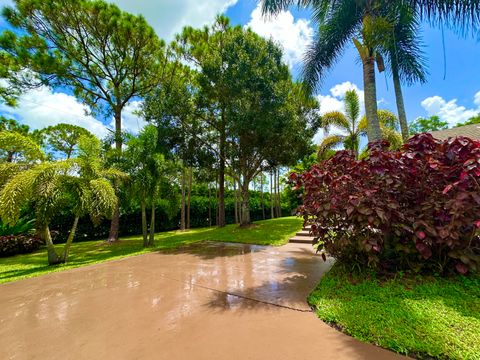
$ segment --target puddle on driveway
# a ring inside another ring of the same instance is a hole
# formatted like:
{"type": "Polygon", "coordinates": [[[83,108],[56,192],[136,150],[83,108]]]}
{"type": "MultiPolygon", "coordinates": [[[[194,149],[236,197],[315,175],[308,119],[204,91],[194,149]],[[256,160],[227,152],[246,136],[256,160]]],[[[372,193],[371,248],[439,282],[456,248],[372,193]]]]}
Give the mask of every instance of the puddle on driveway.
{"type": "Polygon", "coordinates": [[[330,265],[314,254],[309,245],[291,244],[280,247],[266,247],[250,245],[207,242],[168,252],[156,252],[0,285],[0,359],[259,359],[307,359],[319,355],[329,359],[329,353],[337,359],[393,359],[392,354],[358,342],[334,330],[315,318],[314,314],[295,311],[266,303],[308,311],[306,297],[330,265]]]}

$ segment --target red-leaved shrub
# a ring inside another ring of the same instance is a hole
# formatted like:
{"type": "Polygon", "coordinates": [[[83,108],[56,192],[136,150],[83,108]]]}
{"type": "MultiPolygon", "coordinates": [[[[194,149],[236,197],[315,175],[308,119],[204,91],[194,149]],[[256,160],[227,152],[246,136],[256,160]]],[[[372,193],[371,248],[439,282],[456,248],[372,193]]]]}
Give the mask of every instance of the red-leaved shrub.
{"type": "Polygon", "coordinates": [[[18,254],[23,254],[30,253],[36,250],[38,250],[43,243],[43,241],[37,237],[26,234],[20,234],[16,235],[6,235],[0,236],[0,257],[12,256],[18,254]]]}
{"type": "Polygon", "coordinates": [[[462,274],[480,269],[480,142],[462,137],[442,141],[434,139],[430,134],[420,134],[409,140],[400,151],[387,151],[388,143],[380,142],[369,144],[370,154],[367,159],[357,161],[353,153],[348,151],[340,151],[332,158],[317,165],[303,175],[291,174],[291,181],[304,189],[304,204],[298,209],[308,225],[312,225],[312,232],[318,238],[319,250],[327,252],[343,263],[372,267],[385,271],[407,270],[440,272],[456,271],[462,274]]]}

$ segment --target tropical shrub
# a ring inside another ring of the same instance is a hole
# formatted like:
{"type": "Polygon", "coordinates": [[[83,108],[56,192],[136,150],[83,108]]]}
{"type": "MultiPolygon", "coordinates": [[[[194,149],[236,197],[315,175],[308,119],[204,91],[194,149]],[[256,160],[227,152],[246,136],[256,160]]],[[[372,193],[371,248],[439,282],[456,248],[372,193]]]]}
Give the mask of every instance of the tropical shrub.
{"type": "Polygon", "coordinates": [[[20,234],[22,235],[12,235],[0,236],[0,257],[12,256],[12,255],[29,253],[39,249],[43,242],[38,238],[32,235],[20,234]]]}
{"type": "Polygon", "coordinates": [[[372,267],[383,271],[410,270],[443,273],[456,270],[459,274],[480,269],[480,142],[462,137],[442,141],[434,139],[430,134],[420,134],[409,140],[400,151],[387,151],[388,143],[378,142],[369,145],[369,158],[357,161],[352,151],[340,151],[331,159],[321,163],[302,175],[292,174],[291,180],[304,189],[304,203],[298,210],[317,238],[320,251],[329,253],[341,262],[362,267],[372,267]]]}
{"type": "Polygon", "coordinates": [[[0,236],[11,235],[25,234],[29,234],[33,232],[35,224],[35,219],[20,218],[14,225],[10,225],[6,223],[3,223],[0,219],[0,236]]]}

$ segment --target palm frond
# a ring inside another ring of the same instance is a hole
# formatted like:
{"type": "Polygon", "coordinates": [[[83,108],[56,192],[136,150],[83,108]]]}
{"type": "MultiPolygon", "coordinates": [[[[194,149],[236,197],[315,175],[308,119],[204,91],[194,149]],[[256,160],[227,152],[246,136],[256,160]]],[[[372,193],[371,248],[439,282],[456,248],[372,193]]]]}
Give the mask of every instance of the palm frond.
{"type": "Polygon", "coordinates": [[[344,0],[335,2],[336,6],[332,7],[322,20],[316,33],[313,43],[307,51],[304,61],[303,77],[306,85],[310,90],[315,89],[323,79],[327,72],[340,57],[346,45],[358,30],[362,20],[362,13],[355,0],[344,0]]]}
{"type": "Polygon", "coordinates": [[[378,117],[380,124],[387,128],[397,131],[399,127],[399,120],[397,116],[393,113],[388,110],[381,109],[377,111],[378,117]]]}
{"type": "Polygon", "coordinates": [[[478,29],[480,24],[480,0],[403,0],[408,4],[419,12],[421,19],[427,20],[435,24],[449,22],[459,27],[464,31],[471,29],[474,30],[478,29]]]}
{"type": "Polygon", "coordinates": [[[319,145],[318,150],[318,155],[317,155],[319,159],[323,159],[325,154],[330,150],[331,150],[341,145],[342,145],[345,140],[345,136],[341,135],[332,135],[325,137],[319,145]]]}
{"type": "Polygon", "coordinates": [[[358,95],[356,91],[354,90],[350,90],[346,92],[344,102],[345,102],[345,106],[346,114],[354,128],[356,127],[356,123],[359,117],[360,113],[360,104],[358,95]]]}
{"type": "Polygon", "coordinates": [[[403,139],[401,135],[398,131],[392,129],[381,125],[382,138],[390,143],[390,150],[396,150],[401,148],[403,144],[403,139]]]}
{"type": "Polygon", "coordinates": [[[322,115],[321,120],[321,127],[327,131],[328,132],[331,126],[335,126],[343,130],[350,131],[351,125],[345,114],[342,113],[338,111],[332,111],[334,112],[329,112],[322,115]]]}
{"type": "Polygon", "coordinates": [[[89,182],[89,189],[91,193],[91,201],[89,205],[88,212],[90,215],[92,220],[95,224],[99,223],[103,216],[110,218],[112,215],[118,200],[113,187],[110,182],[105,179],[94,179],[89,182]]]}
{"type": "Polygon", "coordinates": [[[416,82],[425,83],[428,73],[425,54],[423,50],[423,44],[421,32],[421,20],[418,12],[407,6],[403,6],[398,9],[393,19],[394,27],[390,43],[386,48],[386,58],[389,63],[390,72],[398,72],[401,80],[409,85],[416,82]]]}

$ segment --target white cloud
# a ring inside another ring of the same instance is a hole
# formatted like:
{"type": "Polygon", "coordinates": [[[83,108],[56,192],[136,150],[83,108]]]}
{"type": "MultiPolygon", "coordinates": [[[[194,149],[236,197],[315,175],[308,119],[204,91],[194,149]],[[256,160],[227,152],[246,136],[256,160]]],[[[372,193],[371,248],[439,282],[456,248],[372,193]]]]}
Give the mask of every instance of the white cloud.
{"type": "MultiPolygon", "coordinates": [[[[173,40],[173,36],[181,31],[183,27],[187,25],[195,27],[199,27],[212,22],[217,14],[222,14],[231,6],[235,5],[238,0],[162,0],[158,1],[154,0],[109,0],[123,10],[134,14],[143,15],[160,37],[168,41],[173,40]]],[[[14,2],[11,0],[0,0],[0,6],[11,6],[14,2]]]]}
{"type": "Polygon", "coordinates": [[[77,101],[76,97],[60,92],[54,92],[45,85],[39,88],[25,92],[18,98],[18,103],[17,107],[13,108],[3,104],[0,105],[0,114],[8,116],[13,116],[21,122],[28,125],[33,129],[38,129],[53,125],[60,123],[66,123],[81,126],[100,137],[105,136],[108,132],[106,126],[100,121],[91,116],[87,115],[90,109],[86,106],[77,101]]]}
{"type": "Polygon", "coordinates": [[[111,0],[122,9],[131,13],[143,15],[160,37],[168,41],[172,40],[174,35],[180,32],[184,26],[200,27],[212,22],[217,14],[224,13],[229,7],[234,5],[239,0],[163,0],[159,1],[151,0],[111,0]]]}
{"type": "Polygon", "coordinates": [[[364,112],[364,91],[359,89],[357,85],[348,81],[336,85],[330,89],[330,94],[326,95],[318,95],[317,98],[320,104],[320,113],[323,114],[333,111],[338,111],[342,112],[345,111],[344,101],[343,100],[347,91],[351,90],[355,90],[358,94],[359,98],[361,113],[362,115],[364,112]]]}
{"type": "MultiPolygon", "coordinates": [[[[320,114],[324,114],[330,112],[336,111],[343,112],[345,111],[344,98],[347,91],[351,90],[355,90],[359,96],[360,108],[361,115],[365,114],[364,113],[364,91],[360,89],[356,84],[355,84],[348,81],[341,83],[334,86],[329,90],[330,94],[324,95],[320,94],[316,96],[318,100],[320,105],[320,114]]],[[[327,135],[322,129],[314,136],[314,142],[318,144],[327,135]]],[[[332,127],[329,132],[331,134],[342,134],[343,132],[340,128],[332,127]]]]}
{"type": "Polygon", "coordinates": [[[245,26],[250,28],[261,36],[271,38],[282,46],[284,53],[284,59],[288,65],[292,67],[302,61],[307,47],[313,36],[313,30],[308,20],[304,19],[295,19],[290,11],[282,11],[275,17],[264,17],[261,10],[261,6],[259,3],[251,14],[251,19],[245,26]]]}
{"type": "Polygon", "coordinates": [[[464,106],[457,104],[457,99],[453,99],[448,101],[439,96],[434,96],[427,98],[420,103],[429,116],[437,115],[442,120],[447,122],[451,126],[463,122],[480,113],[480,91],[474,95],[474,103],[477,108],[468,109],[464,106]]]}

